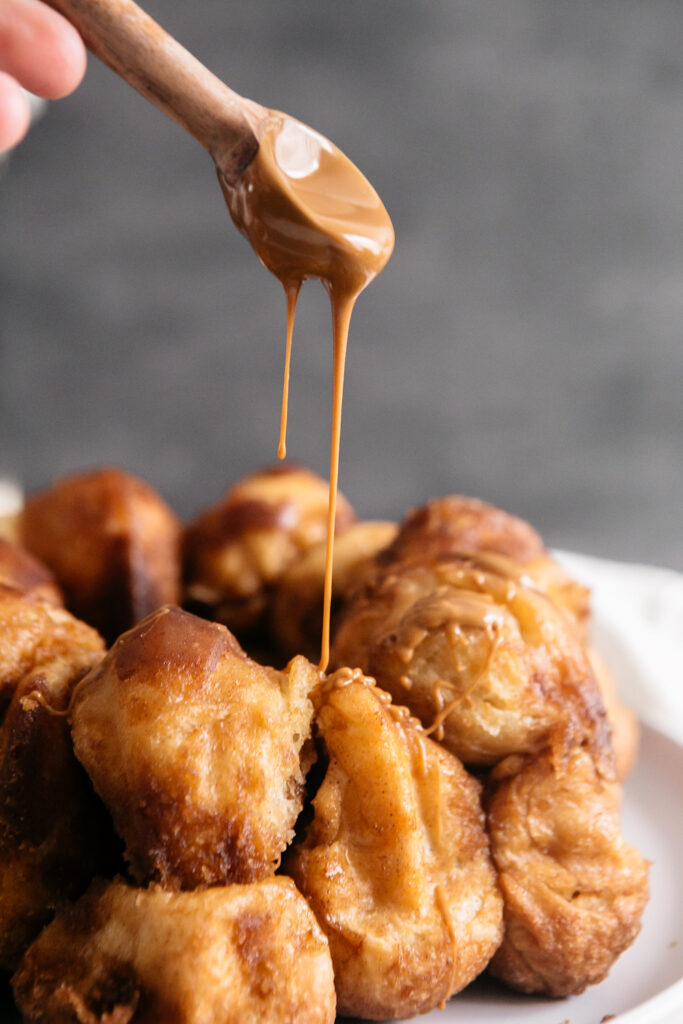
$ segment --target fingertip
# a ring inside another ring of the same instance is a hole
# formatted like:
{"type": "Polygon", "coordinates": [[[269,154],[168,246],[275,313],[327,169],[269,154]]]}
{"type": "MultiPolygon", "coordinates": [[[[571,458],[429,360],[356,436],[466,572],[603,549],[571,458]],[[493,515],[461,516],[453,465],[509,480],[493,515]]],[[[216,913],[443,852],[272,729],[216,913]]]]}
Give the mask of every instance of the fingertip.
{"type": "Polygon", "coordinates": [[[17,145],[25,136],[29,128],[31,116],[28,99],[18,83],[9,75],[0,70],[0,152],[8,151],[17,145]]]}
{"type": "Polygon", "coordinates": [[[71,23],[57,11],[38,0],[0,0],[0,68],[9,74],[30,92],[49,99],[59,99],[74,91],[83,77],[86,67],[86,53],[83,41],[71,23]]]}
{"type": "Polygon", "coordinates": [[[51,25],[50,74],[46,75],[41,92],[45,98],[54,100],[62,98],[72,93],[82,81],[86,70],[87,56],[84,44],[76,29],[65,19],[53,11],[49,11],[53,17],[51,25]]]}

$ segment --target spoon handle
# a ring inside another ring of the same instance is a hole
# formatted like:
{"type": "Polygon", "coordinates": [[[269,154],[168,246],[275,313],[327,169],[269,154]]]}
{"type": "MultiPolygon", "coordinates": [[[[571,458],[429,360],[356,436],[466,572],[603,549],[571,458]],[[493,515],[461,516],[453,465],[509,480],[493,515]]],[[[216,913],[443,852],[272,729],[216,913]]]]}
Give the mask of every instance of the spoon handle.
{"type": "Polygon", "coordinates": [[[267,113],[265,109],[235,93],[203,65],[132,0],[44,0],[66,17],[80,33],[90,51],[117,73],[134,88],[185,129],[210,153],[221,172],[229,181],[237,178],[253,158],[258,148],[256,125],[267,113]]]}

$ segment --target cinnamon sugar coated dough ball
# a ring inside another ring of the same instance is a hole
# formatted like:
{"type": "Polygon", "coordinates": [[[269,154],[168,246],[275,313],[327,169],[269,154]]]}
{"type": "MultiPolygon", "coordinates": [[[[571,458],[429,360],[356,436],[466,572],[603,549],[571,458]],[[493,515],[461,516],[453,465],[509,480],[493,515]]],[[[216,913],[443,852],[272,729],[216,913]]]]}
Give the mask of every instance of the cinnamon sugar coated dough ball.
{"type": "Polygon", "coordinates": [[[102,657],[103,643],[95,632],[62,609],[23,598],[19,592],[0,586],[0,969],[11,969],[61,901],[82,891],[101,865],[112,837],[105,816],[82,769],[74,757],[67,719],[48,710],[65,711],[77,681],[102,657]]]}
{"type": "Polygon", "coordinates": [[[608,725],[594,675],[576,627],[570,619],[529,582],[516,564],[503,556],[453,555],[436,560],[391,566],[359,592],[344,611],[334,641],[331,666],[358,665],[399,702],[405,704],[440,741],[467,764],[493,765],[509,754],[538,752],[550,743],[565,747],[586,738],[597,755],[611,762],[608,725]]]}
{"type": "MultiPolygon", "coordinates": [[[[284,465],[254,473],[232,487],[221,500],[187,527],[184,539],[184,572],[187,602],[203,614],[223,623],[237,633],[260,626],[274,586],[287,568],[311,547],[327,537],[329,483],[304,467],[284,465]]],[[[355,519],[352,508],[340,492],[337,505],[336,528],[340,532],[355,519]]]]}
{"type": "Polygon", "coordinates": [[[303,658],[295,658],[283,672],[261,666],[247,657],[227,628],[198,618],[176,607],[165,607],[119,638],[100,666],[84,680],[73,701],[72,730],[75,750],[110,812],[124,843],[133,876],[139,881],[156,880],[174,889],[258,879],[275,872],[301,809],[308,740],[313,709],[308,696],[318,682],[318,672],[303,658]]]}
{"type": "Polygon", "coordinates": [[[429,739],[405,708],[392,706],[390,698],[359,673],[343,670],[330,677],[315,697],[317,725],[330,763],[313,803],[315,814],[304,841],[289,853],[284,865],[308,900],[330,943],[340,1014],[380,1020],[427,1012],[458,992],[485,968],[502,937],[502,910],[480,803],[480,786],[451,754],[429,739]]]}
{"type": "Polygon", "coordinates": [[[326,939],[307,905],[288,878],[275,878],[248,885],[234,885],[190,893],[169,893],[156,888],[140,891],[121,882],[97,883],[73,906],[64,909],[29,949],[13,979],[15,997],[26,1024],[204,1024],[271,1024],[334,1024],[335,1000],[332,967],[326,939]]]}
{"type": "Polygon", "coordinates": [[[436,557],[456,553],[483,553],[499,554],[520,564],[538,587],[548,594],[554,602],[564,608],[580,623],[585,623],[590,614],[588,589],[572,579],[549,554],[540,536],[529,523],[505,511],[478,499],[457,495],[434,499],[410,513],[402,525],[394,544],[380,557],[383,565],[416,558],[436,557]]]}
{"type": "Polygon", "coordinates": [[[505,938],[491,965],[492,973],[512,987],[525,991],[560,997],[576,993],[603,979],[618,956],[632,943],[640,928],[641,918],[648,896],[648,862],[622,838],[618,820],[619,787],[603,779],[586,751],[577,746],[564,764],[555,764],[549,752],[534,760],[511,759],[511,764],[504,763],[493,773],[505,776],[494,791],[488,814],[492,850],[505,903],[505,938]]]}
{"type": "Polygon", "coordinates": [[[109,644],[125,630],[163,604],[179,602],[180,593],[180,528],[176,517],[155,491],[142,480],[116,468],[105,468],[61,479],[48,490],[29,499],[21,516],[21,542],[51,569],[63,590],[69,610],[99,630],[109,644]]]}
{"type": "Polygon", "coordinates": [[[62,595],[52,573],[39,561],[19,546],[0,537],[0,584],[14,588],[25,596],[59,606],[63,604],[62,595]]]}
{"type": "MultiPolygon", "coordinates": [[[[318,656],[322,631],[324,582],[326,561],[326,542],[322,541],[310,548],[285,571],[277,586],[272,603],[272,631],[278,651],[284,659],[300,653],[312,659],[318,656]]],[[[398,531],[395,524],[382,521],[361,521],[350,525],[335,539],[332,590],[332,613],[333,621],[344,597],[358,586],[373,563],[374,557],[392,541],[398,531]]]]}

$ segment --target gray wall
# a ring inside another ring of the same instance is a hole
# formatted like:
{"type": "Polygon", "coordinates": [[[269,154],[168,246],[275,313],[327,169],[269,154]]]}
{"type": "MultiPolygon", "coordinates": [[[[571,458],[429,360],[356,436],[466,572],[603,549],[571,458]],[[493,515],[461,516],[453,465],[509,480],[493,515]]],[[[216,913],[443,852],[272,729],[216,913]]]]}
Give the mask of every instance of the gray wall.
{"type": "MultiPolygon", "coordinates": [[[[530,518],[551,543],[592,553],[683,567],[682,499],[683,379],[683,6],[662,0],[462,0],[457,3],[283,0],[153,0],[147,8],[236,90],[300,117],[334,139],[374,182],[394,218],[398,249],[383,276],[361,297],[352,328],[343,436],[341,486],[363,515],[392,516],[432,495],[455,490],[482,496],[530,518]]],[[[285,305],[278,283],[263,269],[230,223],[208,158],[191,139],[92,59],[85,84],[73,98],[54,105],[13,157],[0,182],[0,473],[18,474],[30,488],[42,487],[55,475],[96,463],[117,462],[147,477],[186,516],[212,501],[239,475],[276,457],[285,305]]],[[[304,289],[295,338],[290,455],[327,472],[331,350],[327,299],[317,282],[304,289]]]]}

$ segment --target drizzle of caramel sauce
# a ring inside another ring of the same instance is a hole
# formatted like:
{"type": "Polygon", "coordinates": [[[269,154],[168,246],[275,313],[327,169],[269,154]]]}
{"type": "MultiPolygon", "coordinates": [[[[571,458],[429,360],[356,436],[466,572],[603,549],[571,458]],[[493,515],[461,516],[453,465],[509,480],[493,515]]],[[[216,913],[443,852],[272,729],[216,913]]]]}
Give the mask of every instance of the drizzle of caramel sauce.
{"type": "Polygon", "coordinates": [[[234,223],[247,238],[265,266],[281,281],[287,295],[287,343],[278,456],[286,454],[286,433],[291,343],[297,299],[302,282],[311,277],[320,279],[330,295],[333,326],[333,387],[327,548],[320,672],[326,671],[329,658],[334,530],[338,482],[344,373],[350,319],[358,295],[382,269],[393,251],[394,231],[388,215],[374,188],[345,155],[327,139],[289,116],[274,111],[261,124],[258,154],[234,186],[219,178],[234,223]]]}
{"type": "Polygon", "coordinates": [[[277,454],[279,460],[284,460],[286,456],[286,438],[288,414],[289,389],[292,343],[296,306],[300,289],[300,284],[294,284],[285,286],[287,306],[286,346],[282,397],[280,434],[277,454]]]}
{"type": "MultiPolygon", "coordinates": [[[[451,648],[458,669],[459,644],[464,630],[480,630],[487,638],[489,644],[485,662],[465,691],[460,692],[453,680],[438,677],[432,683],[432,699],[435,711],[432,724],[425,728],[425,734],[443,740],[445,722],[458,706],[470,700],[471,694],[488,671],[501,636],[505,612],[489,591],[497,591],[495,597],[503,603],[514,595],[515,583],[493,572],[488,573],[467,563],[444,562],[435,567],[441,583],[433,592],[418,602],[402,622],[395,653],[402,663],[409,666],[420,643],[435,630],[443,629],[451,648]],[[453,695],[448,701],[445,694],[453,695]],[[465,587],[482,588],[469,590],[465,587]]],[[[412,686],[412,680],[408,671],[400,676],[401,685],[408,691],[412,686]]]]}

